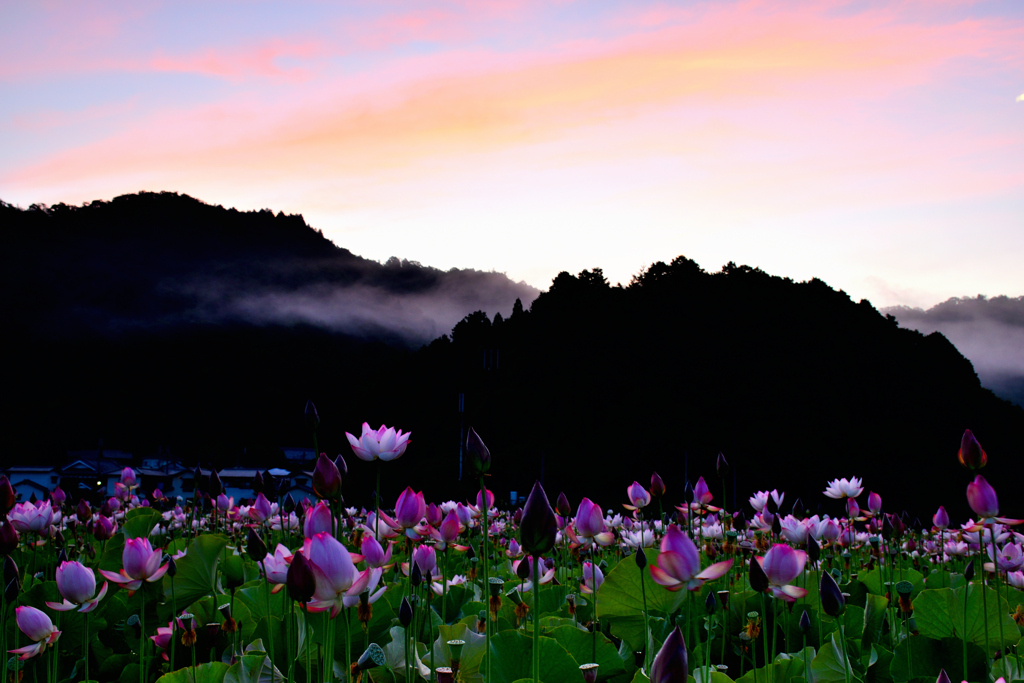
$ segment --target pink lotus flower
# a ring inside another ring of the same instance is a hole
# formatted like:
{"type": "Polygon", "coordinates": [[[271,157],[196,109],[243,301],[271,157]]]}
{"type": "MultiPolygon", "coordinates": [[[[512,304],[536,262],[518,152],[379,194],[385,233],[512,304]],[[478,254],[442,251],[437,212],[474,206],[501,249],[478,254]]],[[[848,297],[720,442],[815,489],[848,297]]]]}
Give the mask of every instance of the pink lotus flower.
{"type": "Polygon", "coordinates": [[[108,517],[98,513],[93,519],[91,526],[92,533],[97,540],[101,541],[108,540],[117,531],[118,527],[116,523],[108,517]]]}
{"type": "Polygon", "coordinates": [[[580,586],[581,592],[590,594],[594,592],[595,588],[598,590],[603,583],[605,578],[603,573],[599,566],[595,566],[589,560],[583,563],[583,580],[580,586]]]}
{"type": "Polygon", "coordinates": [[[967,488],[967,496],[969,504],[973,511],[982,518],[982,522],[972,527],[969,531],[979,531],[985,523],[996,521],[1009,525],[1015,525],[1024,522],[1024,520],[1020,520],[998,517],[999,509],[998,499],[994,490],[981,475],[977,475],[975,479],[967,488]]]}
{"type": "Polygon", "coordinates": [[[693,591],[699,589],[704,581],[717,579],[726,574],[733,564],[733,560],[727,560],[713,564],[701,571],[699,551],[691,540],[675,525],[671,525],[666,532],[660,546],[661,552],[658,557],[658,566],[650,565],[649,569],[653,580],[657,583],[666,587],[671,591],[677,591],[683,588],[693,591]]]}
{"type": "Polygon", "coordinates": [[[17,625],[26,636],[35,642],[35,644],[8,651],[20,655],[19,659],[24,660],[39,655],[49,646],[54,644],[62,633],[56,629],[48,616],[40,610],[29,606],[20,606],[15,609],[17,625]]]}
{"type": "Polygon", "coordinates": [[[288,568],[293,556],[291,552],[282,544],[278,544],[273,555],[267,555],[263,561],[268,582],[275,585],[271,592],[276,593],[283,589],[286,582],[288,568]]]}
{"type": "Polygon", "coordinates": [[[126,539],[122,557],[123,567],[118,574],[105,570],[100,570],[101,574],[108,579],[123,586],[133,592],[140,587],[143,581],[152,582],[160,580],[168,569],[168,564],[160,565],[162,553],[159,549],[154,550],[148,539],[144,538],[126,539]]]}
{"type": "Polygon", "coordinates": [[[806,560],[806,553],[783,544],[776,544],[762,557],[755,557],[767,577],[774,597],[779,598],[788,602],[793,602],[807,594],[806,589],[788,584],[802,573],[806,560]]]}
{"type": "Polygon", "coordinates": [[[390,541],[387,545],[386,551],[382,546],[379,541],[371,535],[364,535],[361,544],[361,553],[368,567],[375,568],[382,567],[386,565],[390,562],[392,554],[392,547],[390,541]]]}
{"type": "Polygon", "coordinates": [[[108,584],[104,582],[98,594],[96,594],[96,579],[93,570],[76,561],[64,561],[56,570],[56,581],[59,592],[64,599],[62,603],[58,603],[47,601],[46,605],[52,609],[59,611],[68,611],[80,606],[79,612],[91,612],[96,608],[100,600],[106,595],[108,584]]]}
{"type": "Polygon", "coordinates": [[[383,425],[377,430],[373,430],[364,421],[361,435],[358,439],[351,434],[346,432],[346,436],[356,456],[365,461],[372,461],[378,458],[384,461],[388,461],[396,459],[404,453],[408,444],[411,433],[403,434],[401,430],[396,431],[393,427],[389,428],[383,425]]]}
{"type": "Polygon", "coordinates": [[[437,529],[432,531],[431,535],[437,544],[438,549],[443,550],[448,546],[455,543],[461,530],[461,525],[454,509],[449,511],[437,529]]]}
{"type": "Polygon", "coordinates": [[[749,503],[757,512],[761,512],[767,504],[769,497],[774,501],[776,508],[781,507],[785,494],[773,489],[771,492],[765,491],[758,491],[748,499],[749,503]]]}
{"type": "Polygon", "coordinates": [[[583,498],[578,507],[576,516],[574,520],[575,532],[578,537],[587,540],[593,540],[599,545],[606,546],[614,541],[614,534],[607,530],[601,508],[588,498],[583,498]]]}
{"type": "Polygon", "coordinates": [[[816,523],[809,520],[800,520],[790,515],[781,520],[781,535],[787,540],[796,545],[805,545],[809,536],[811,535],[811,526],[816,523]]]}
{"type": "Polygon", "coordinates": [[[320,501],[307,511],[303,523],[304,538],[311,538],[320,533],[333,533],[333,519],[330,508],[324,501],[320,501]]]}
{"type": "MultiPolygon", "coordinates": [[[[703,508],[710,508],[710,504],[713,499],[713,497],[703,477],[701,476],[694,487],[693,492],[693,505],[703,508]]],[[[717,511],[717,507],[713,510],[717,511]]]]}
{"type": "MultiPolygon", "coordinates": [[[[528,565],[528,579],[521,585],[519,589],[521,593],[530,592],[533,586],[533,571],[534,559],[532,554],[512,562],[513,574],[516,574],[521,563],[526,562],[528,565]]],[[[555,568],[553,564],[549,568],[543,561],[539,567],[540,573],[539,585],[544,585],[550,582],[554,578],[555,572],[555,568]]]]}
{"type": "Polygon", "coordinates": [[[640,509],[647,506],[651,501],[651,497],[648,491],[638,482],[634,481],[627,489],[627,496],[631,504],[624,504],[625,508],[631,510],[640,509]]]}
{"type": "Polygon", "coordinates": [[[35,504],[29,503],[20,503],[15,505],[8,515],[9,520],[16,530],[23,533],[27,531],[39,534],[48,534],[49,528],[53,522],[54,514],[52,506],[46,501],[39,501],[35,504]]]}
{"type": "Polygon", "coordinates": [[[171,640],[173,636],[173,622],[168,622],[168,626],[164,627],[158,627],[155,635],[149,637],[153,641],[154,646],[165,651],[161,654],[165,661],[169,660],[166,650],[169,648],[171,640]]]}
{"type": "Polygon", "coordinates": [[[400,495],[396,504],[395,513],[395,521],[400,528],[409,529],[416,527],[425,516],[426,512],[426,504],[422,492],[414,492],[411,487],[407,487],[400,495]]]}
{"type": "Polygon", "coordinates": [[[852,498],[856,498],[863,492],[862,479],[855,477],[848,479],[844,478],[831,481],[823,494],[833,499],[852,498]]]}
{"type": "Polygon", "coordinates": [[[354,606],[358,601],[358,595],[372,583],[376,584],[382,572],[382,569],[370,568],[361,573],[355,568],[348,550],[329,533],[319,533],[308,541],[308,559],[314,573],[316,586],[312,601],[307,606],[310,611],[323,611],[330,610],[332,618],[337,616],[343,608],[354,606]]]}
{"type": "Polygon", "coordinates": [[[256,522],[262,523],[271,518],[276,513],[275,506],[271,504],[264,494],[260,491],[253,505],[248,508],[248,516],[256,522]]]}
{"type": "Polygon", "coordinates": [[[871,492],[868,497],[868,508],[872,515],[876,515],[882,510],[882,500],[880,495],[874,492],[871,492]]]}
{"type": "Polygon", "coordinates": [[[418,566],[423,577],[431,577],[437,565],[436,558],[436,553],[433,547],[426,545],[420,544],[413,550],[412,557],[413,562],[418,566]]]}

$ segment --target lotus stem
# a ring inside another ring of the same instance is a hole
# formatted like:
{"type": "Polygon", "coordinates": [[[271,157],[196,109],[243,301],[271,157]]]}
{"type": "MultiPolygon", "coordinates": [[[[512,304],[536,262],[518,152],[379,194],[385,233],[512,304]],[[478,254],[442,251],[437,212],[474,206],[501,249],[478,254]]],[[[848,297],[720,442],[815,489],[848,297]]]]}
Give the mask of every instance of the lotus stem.
{"type": "Polygon", "coordinates": [[[846,683],[850,683],[851,678],[850,675],[850,664],[847,655],[847,651],[845,635],[845,628],[841,620],[842,618],[840,615],[840,641],[842,649],[844,675],[846,683]]]}
{"type": "Polygon", "coordinates": [[[966,638],[967,630],[967,606],[968,598],[971,587],[970,583],[965,582],[964,589],[963,629],[962,634],[962,647],[963,669],[963,680],[967,680],[967,642],[966,638]]]}
{"type": "MultiPolygon", "coordinates": [[[[481,501],[481,522],[483,535],[479,560],[483,567],[482,592],[486,599],[489,589],[488,575],[489,571],[489,543],[488,500],[483,473],[479,478],[481,501]]],[[[490,643],[491,636],[490,611],[489,607],[485,610],[487,625],[485,632],[485,662],[486,680],[491,681],[491,666],[490,643]]],[[[539,583],[535,580],[534,590],[539,593],[539,583]]],[[[536,572],[536,558],[533,566],[536,572]]]]}
{"type": "MultiPolygon", "coordinates": [[[[271,667],[271,677],[273,681],[275,675],[274,658],[274,649],[273,630],[274,630],[270,600],[270,592],[269,581],[266,567],[265,558],[262,562],[262,567],[265,581],[264,583],[266,606],[267,604],[268,634],[268,641],[269,655],[271,667]]],[[[172,580],[172,592],[173,590],[173,578],[172,580]]],[[[174,639],[172,637],[172,644],[174,639]]]]}
{"type": "Polygon", "coordinates": [[[139,588],[143,593],[140,610],[140,615],[141,635],[139,647],[140,669],[140,683],[145,683],[146,679],[145,670],[145,647],[146,639],[145,616],[145,585],[139,588]]]}
{"type": "MultiPolygon", "coordinates": [[[[997,602],[997,613],[999,616],[999,645],[1000,659],[1002,659],[1002,651],[1005,643],[1002,619],[1001,607],[998,603],[999,597],[999,575],[998,552],[995,543],[995,534],[993,528],[992,539],[992,550],[997,602]]],[[[984,555],[985,550],[984,541],[984,528],[981,535],[982,542],[982,550],[984,555]]],[[[985,619],[986,625],[988,619],[987,610],[985,611],[985,619]]],[[[984,585],[983,587],[983,596],[984,594],[984,585]]]]}
{"type": "MultiPolygon", "coordinates": [[[[640,578],[644,611],[643,610],[645,628],[644,651],[644,669],[649,672],[650,670],[650,660],[651,654],[649,644],[650,637],[649,618],[647,609],[644,571],[640,570],[641,574],[640,578]]],[[[637,552],[643,553],[643,538],[641,529],[641,544],[637,552]]],[[[634,554],[634,562],[636,556],[634,554]]],[[[594,659],[596,660],[596,653],[594,659]]]]}
{"type": "MultiPolygon", "coordinates": [[[[539,637],[540,633],[540,623],[539,596],[540,588],[539,581],[540,575],[538,566],[541,559],[537,556],[533,556],[532,566],[534,599],[533,630],[532,667],[534,683],[540,683],[540,677],[539,673],[540,667],[539,637]]],[[[596,600],[595,602],[595,616],[596,614],[596,600]]]]}

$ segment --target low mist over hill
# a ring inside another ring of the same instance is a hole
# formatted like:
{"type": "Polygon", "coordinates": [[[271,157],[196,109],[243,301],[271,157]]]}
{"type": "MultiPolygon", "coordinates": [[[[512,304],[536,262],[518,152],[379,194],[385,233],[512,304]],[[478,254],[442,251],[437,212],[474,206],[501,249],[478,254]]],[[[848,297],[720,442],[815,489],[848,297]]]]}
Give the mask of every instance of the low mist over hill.
{"type": "Polygon", "coordinates": [[[980,295],[974,298],[952,298],[927,310],[905,307],[892,307],[883,311],[894,316],[901,326],[918,330],[926,334],[937,331],[949,339],[971,361],[983,384],[1002,397],[1024,406],[1024,297],[1013,298],[1002,296],[989,298],[980,295]]]}
{"type": "Polygon", "coordinates": [[[446,272],[394,257],[382,265],[338,247],[307,225],[301,216],[264,211],[243,213],[172,193],[140,193],[78,207],[61,205],[23,210],[0,204],[3,300],[7,314],[29,326],[35,334],[48,337],[86,332],[107,336],[212,324],[306,324],[362,338],[385,339],[415,347],[446,332],[469,311],[480,308],[509,311],[517,298],[531,302],[538,290],[496,273],[454,269],[446,272]]]}
{"type": "Polygon", "coordinates": [[[296,216],[235,212],[167,193],[134,195],[88,206],[25,210],[2,206],[3,304],[12,349],[0,375],[7,459],[51,458],[98,443],[144,455],[163,445],[187,463],[275,466],[284,446],[312,446],[302,413],[309,398],[322,416],[318,442],[326,452],[350,457],[345,497],[352,504],[368,503],[375,470],[352,458],[343,432],[384,423],[414,433],[408,452],[383,478],[386,505],[409,483],[437,498],[471,496],[472,483],[458,480],[460,438],[472,424],[494,454],[491,484],[502,500],[542,478],[552,495],[589,496],[607,508],[623,502],[625,486],[660,472],[674,501],[702,474],[717,496],[773,487],[788,491],[787,507],[800,495],[812,511],[838,514],[842,507],[822,508],[821,490],[832,477],[865,476],[865,485],[925,518],[940,504],[964,513],[968,473],[955,463],[962,430],[971,428],[991,456],[986,476],[1012,481],[1024,479],[1024,411],[983,388],[971,364],[942,334],[918,332],[816,279],[800,283],[732,262],[711,273],[684,257],[651,265],[625,287],[609,285],[599,268],[559,276],[535,299],[535,290],[499,275],[468,270],[445,272],[396,259],[383,266],[338,248],[296,216]],[[724,483],[714,479],[714,460],[721,450],[734,468],[724,483]]]}

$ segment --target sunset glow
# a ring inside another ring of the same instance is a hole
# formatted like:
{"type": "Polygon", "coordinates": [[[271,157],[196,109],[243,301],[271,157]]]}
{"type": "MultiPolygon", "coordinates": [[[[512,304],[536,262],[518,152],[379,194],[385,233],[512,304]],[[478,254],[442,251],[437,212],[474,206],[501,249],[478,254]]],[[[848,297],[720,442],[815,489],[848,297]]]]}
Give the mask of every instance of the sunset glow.
{"type": "Polygon", "coordinates": [[[1024,294],[1024,94],[1024,6],[1017,2],[918,1],[866,2],[488,2],[206,3],[26,3],[7,7],[0,29],[0,199],[18,205],[86,202],[142,190],[174,190],[223,206],[301,213],[338,245],[372,259],[400,256],[434,266],[494,269],[544,289],[559,271],[603,267],[611,282],[625,282],[644,265],[685,254],[711,271],[732,260],[798,279],[817,277],[877,305],[930,305],[953,295],[1024,294]]]}

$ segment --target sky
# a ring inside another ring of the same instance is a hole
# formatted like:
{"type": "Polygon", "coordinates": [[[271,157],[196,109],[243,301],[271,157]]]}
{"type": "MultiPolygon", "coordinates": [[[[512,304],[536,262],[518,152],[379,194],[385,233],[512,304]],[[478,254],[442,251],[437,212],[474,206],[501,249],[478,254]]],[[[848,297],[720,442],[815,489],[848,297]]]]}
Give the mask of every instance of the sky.
{"type": "Polygon", "coordinates": [[[647,264],[685,254],[712,272],[730,260],[798,280],[816,277],[876,305],[930,306],[949,297],[1024,293],[1024,2],[937,0],[761,2],[535,1],[419,2],[103,1],[4,3],[0,27],[0,199],[18,205],[88,202],[142,190],[183,192],[212,204],[299,213],[338,245],[381,262],[394,255],[436,267],[493,270],[544,289],[558,272],[601,267],[611,282],[626,282],[647,264]]]}

